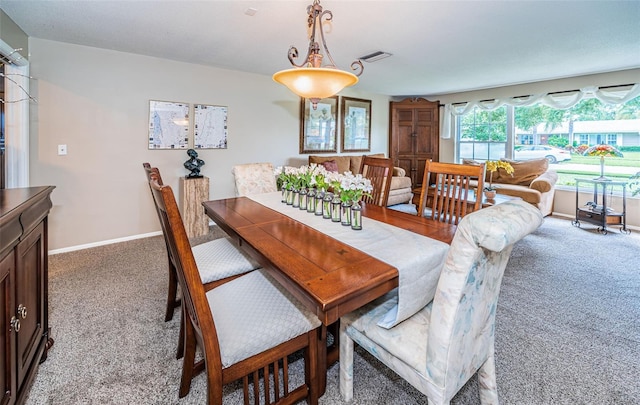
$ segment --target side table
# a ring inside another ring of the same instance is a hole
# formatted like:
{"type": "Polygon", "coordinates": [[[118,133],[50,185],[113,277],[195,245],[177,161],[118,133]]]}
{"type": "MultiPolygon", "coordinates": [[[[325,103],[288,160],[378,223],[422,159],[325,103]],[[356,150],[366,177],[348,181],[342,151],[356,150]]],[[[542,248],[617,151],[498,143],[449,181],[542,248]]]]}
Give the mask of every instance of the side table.
{"type": "Polygon", "coordinates": [[[181,212],[187,235],[189,238],[206,235],[209,231],[209,219],[203,209],[202,202],[209,200],[209,177],[189,178],[181,177],[179,183],[179,189],[181,208],[181,212]]]}
{"type": "Polygon", "coordinates": [[[575,218],[572,222],[573,226],[581,227],[581,221],[594,224],[598,226],[597,231],[604,234],[608,234],[608,226],[613,225],[620,225],[620,232],[629,234],[630,230],[626,226],[626,181],[619,181],[592,179],[584,179],[576,178],[576,213],[575,218]],[[622,188],[622,205],[621,210],[610,207],[607,201],[607,192],[611,195],[616,187],[622,188]],[[593,185],[593,199],[584,203],[580,203],[580,184],[593,185]]]}

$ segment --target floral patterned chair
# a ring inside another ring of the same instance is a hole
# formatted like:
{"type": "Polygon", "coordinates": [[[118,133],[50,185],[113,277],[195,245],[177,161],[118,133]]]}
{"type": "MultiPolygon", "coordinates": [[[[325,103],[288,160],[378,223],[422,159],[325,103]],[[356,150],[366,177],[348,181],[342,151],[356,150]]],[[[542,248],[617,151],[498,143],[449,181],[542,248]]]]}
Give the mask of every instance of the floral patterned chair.
{"type": "Polygon", "coordinates": [[[528,203],[519,200],[507,202],[468,214],[460,222],[439,279],[434,300],[407,320],[390,329],[381,328],[377,323],[397,302],[397,294],[393,291],[364,307],[340,318],[340,390],[345,401],[353,398],[353,341],[357,343],[427,396],[429,404],[447,404],[477,371],[478,375],[481,403],[497,405],[498,401],[494,355],[495,314],[502,277],[514,243],[538,228],[543,221],[540,211],[528,203]]]}
{"type": "Polygon", "coordinates": [[[236,165],[232,169],[232,174],[234,175],[236,192],[236,196],[244,196],[278,191],[277,190],[276,178],[274,174],[274,166],[270,163],[251,163],[247,164],[236,165]]]}

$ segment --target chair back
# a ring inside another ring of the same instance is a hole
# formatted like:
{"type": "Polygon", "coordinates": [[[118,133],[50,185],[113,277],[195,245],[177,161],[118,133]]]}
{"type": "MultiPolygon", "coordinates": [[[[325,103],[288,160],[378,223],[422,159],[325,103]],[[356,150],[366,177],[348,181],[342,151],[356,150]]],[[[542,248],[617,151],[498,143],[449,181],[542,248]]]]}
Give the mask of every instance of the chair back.
{"type": "Polygon", "coordinates": [[[460,222],[453,240],[440,276],[432,307],[427,349],[427,373],[438,387],[446,387],[444,398],[451,398],[483,364],[489,356],[493,356],[496,306],[503,274],[514,244],[539,227],[543,219],[539,210],[525,201],[513,200],[466,215],[460,222]]]}
{"type": "MultiPolygon", "coordinates": [[[[218,338],[212,315],[206,295],[185,228],[171,187],[160,185],[155,174],[151,174],[150,186],[156,201],[162,227],[170,254],[174,259],[178,280],[183,296],[183,306],[194,327],[197,341],[204,353],[206,362],[211,364],[217,370],[222,370],[222,366],[218,338]]],[[[216,378],[222,387],[222,376],[217,374],[216,378]]]]}
{"type": "Polygon", "coordinates": [[[392,159],[376,157],[364,155],[361,162],[360,172],[363,176],[371,181],[373,189],[369,196],[365,196],[361,199],[368,204],[372,204],[385,207],[387,205],[393,172],[393,163],[392,159]]]}
{"type": "MultiPolygon", "coordinates": [[[[156,167],[151,167],[150,163],[146,162],[142,164],[145,171],[147,177],[147,181],[151,191],[151,184],[152,176],[155,175],[155,179],[157,180],[158,184],[162,186],[163,184],[162,178],[158,168],[156,167]]],[[[152,190],[151,194],[154,199],[154,204],[157,212],[158,209],[157,204],[152,190]]],[[[158,211],[158,215],[161,215],[160,214],[158,211]]]]}
{"type": "Polygon", "coordinates": [[[268,163],[255,163],[236,165],[232,167],[232,173],[234,177],[235,183],[236,196],[243,196],[273,192],[277,191],[277,187],[276,178],[273,165],[268,163]]]}
{"type": "Polygon", "coordinates": [[[484,163],[477,165],[434,162],[428,159],[425,166],[424,176],[419,204],[417,211],[417,216],[423,216],[426,208],[430,208],[430,214],[432,219],[452,224],[456,224],[468,213],[479,210],[482,205],[482,192],[485,169],[484,163]],[[477,182],[477,186],[471,186],[477,182]]]}

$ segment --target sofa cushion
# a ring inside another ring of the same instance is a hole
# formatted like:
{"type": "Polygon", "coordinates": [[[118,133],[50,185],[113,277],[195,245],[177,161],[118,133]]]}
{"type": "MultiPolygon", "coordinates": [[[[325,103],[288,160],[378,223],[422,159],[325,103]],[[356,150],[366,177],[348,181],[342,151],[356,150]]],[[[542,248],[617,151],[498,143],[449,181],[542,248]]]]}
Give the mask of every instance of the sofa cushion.
{"type": "Polygon", "coordinates": [[[558,174],[554,171],[546,171],[538,177],[532,181],[529,187],[536,190],[540,191],[542,193],[549,192],[554,186],[558,179],[558,174]]]}
{"type": "Polygon", "coordinates": [[[500,168],[493,174],[493,183],[509,184],[526,186],[528,187],[532,181],[547,171],[549,162],[545,157],[540,159],[522,161],[517,161],[505,159],[500,159],[509,163],[510,163],[514,170],[513,176],[508,174],[504,169],[500,168]]]}
{"type": "Polygon", "coordinates": [[[393,176],[391,180],[390,190],[401,189],[409,189],[410,192],[411,190],[411,180],[409,177],[405,177],[393,176]]]}
{"type": "Polygon", "coordinates": [[[330,156],[310,155],[309,158],[309,164],[315,163],[319,165],[326,161],[330,161],[332,160],[336,162],[338,169],[338,173],[343,173],[351,170],[351,163],[350,156],[340,156],[334,155],[330,156]]]}

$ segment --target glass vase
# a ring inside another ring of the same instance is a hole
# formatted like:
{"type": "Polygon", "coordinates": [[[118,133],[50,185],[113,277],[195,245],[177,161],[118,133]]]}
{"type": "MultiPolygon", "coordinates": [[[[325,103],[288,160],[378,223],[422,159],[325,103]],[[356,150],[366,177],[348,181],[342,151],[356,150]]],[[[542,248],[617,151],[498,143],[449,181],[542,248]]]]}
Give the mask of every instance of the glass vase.
{"type": "Polygon", "coordinates": [[[308,193],[307,188],[303,187],[299,190],[299,209],[302,210],[306,210],[307,208],[308,193]]]}
{"type": "Polygon", "coordinates": [[[351,228],[354,230],[362,230],[362,207],[359,202],[360,201],[355,201],[351,206],[351,228]]]}
{"type": "Polygon", "coordinates": [[[339,195],[334,195],[332,200],[331,203],[331,218],[332,222],[341,222],[341,201],[339,195]]]}
{"type": "Polygon", "coordinates": [[[341,224],[344,226],[350,226],[351,224],[351,204],[353,204],[349,201],[346,201],[341,203],[341,224]]]}
{"type": "Polygon", "coordinates": [[[294,198],[293,190],[293,186],[292,188],[291,186],[287,188],[287,195],[286,204],[288,205],[292,205],[293,203],[293,196],[294,198]]]}
{"type": "Polygon", "coordinates": [[[332,215],[332,206],[333,194],[329,192],[327,192],[324,197],[323,200],[323,218],[326,219],[331,219],[332,215]]]}
{"type": "Polygon", "coordinates": [[[324,191],[321,189],[316,193],[316,198],[315,196],[316,201],[315,214],[317,216],[322,216],[323,214],[323,200],[325,195],[324,191]]]}
{"type": "Polygon", "coordinates": [[[281,193],[281,202],[283,203],[287,203],[287,196],[288,188],[285,183],[282,184],[281,193]]]}
{"type": "Polygon", "coordinates": [[[314,213],[316,208],[316,190],[313,188],[309,188],[307,195],[307,204],[306,211],[310,213],[314,213]]]}
{"type": "Polygon", "coordinates": [[[300,198],[299,190],[295,188],[292,191],[293,196],[292,207],[297,208],[299,208],[300,198]]]}

